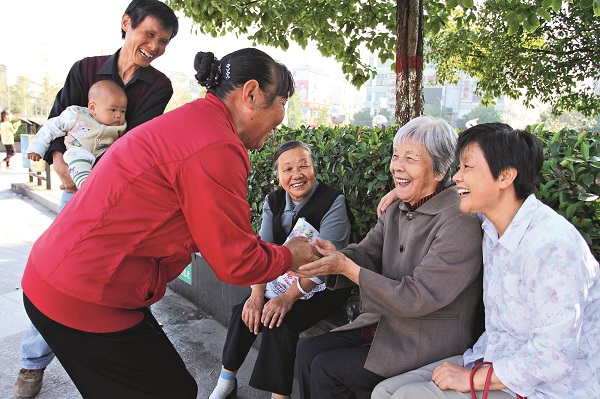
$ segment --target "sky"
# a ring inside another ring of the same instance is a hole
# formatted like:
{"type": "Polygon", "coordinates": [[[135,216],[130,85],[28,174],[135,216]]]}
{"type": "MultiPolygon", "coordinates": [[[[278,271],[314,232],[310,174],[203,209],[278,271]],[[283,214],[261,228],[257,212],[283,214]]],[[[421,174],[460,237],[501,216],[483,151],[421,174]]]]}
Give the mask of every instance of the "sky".
{"type": "MultiPolygon", "coordinates": [[[[0,36],[3,40],[0,49],[0,63],[7,67],[8,84],[13,84],[18,76],[25,76],[40,84],[46,72],[50,77],[52,83],[62,84],[72,64],[83,57],[114,53],[122,44],[120,28],[121,16],[131,0],[3,0],[0,36]]],[[[178,34],[167,47],[165,54],[153,62],[153,66],[162,71],[173,71],[186,73],[193,77],[193,58],[198,51],[211,51],[219,58],[237,49],[252,46],[252,42],[244,38],[236,38],[233,34],[218,38],[207,36],[197,36],[191,33],[192,22],[178,12],[180,28],[178,34]]],[[[304,50],[293,43],[287,52],[271,47],[259,47],[274,58],[282,62],[291,69],[298,65],[300,59],[313,66],[341,69],[338,63],[332,60],[323,58],[314,47],[304,50]]]]}

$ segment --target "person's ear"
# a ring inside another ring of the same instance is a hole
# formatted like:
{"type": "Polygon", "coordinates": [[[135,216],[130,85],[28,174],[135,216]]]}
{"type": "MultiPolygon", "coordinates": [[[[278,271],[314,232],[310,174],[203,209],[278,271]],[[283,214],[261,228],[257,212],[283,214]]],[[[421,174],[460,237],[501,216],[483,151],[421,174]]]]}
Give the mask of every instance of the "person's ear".
{"type": "Polygon", "coordinates": [[[131,24],[131,19],[129,15],[128,14],[124,14],[122,18],[121,27],[123,31],[127,32],[131,24]]]}
{"type": "Polygon", "coordinates": [[[251,109],[256,109],[258,106],[258,98],[260,93],[260,89],[259,84],[256,80],[248,80],[244,85],[242,89],[242,100],[245,106],[251,109]]]}
{"type": "Polygon", "coordinates": [[[501,172],[498,178],[498,182],[500,185],[500,189],[505,189],[509,187],[514,184],[514,180],[515,180],[518,174],[517,170],[513,167],[508,167],[508,168],[501,172]]]}
{"type": "Polygon", "coordinates": [[[434,176],[434,180],[438,182],[441,182],[444,178],[447,175],[445,174],[435,174],[434,176]]]}
{"type": "Polygon", "coordinates": [[[92,100],[91,99],[88,103],[88,108],[91,114],[94,115],[95,115],[96,111],[96,105],[94,101],[92,100]]]}

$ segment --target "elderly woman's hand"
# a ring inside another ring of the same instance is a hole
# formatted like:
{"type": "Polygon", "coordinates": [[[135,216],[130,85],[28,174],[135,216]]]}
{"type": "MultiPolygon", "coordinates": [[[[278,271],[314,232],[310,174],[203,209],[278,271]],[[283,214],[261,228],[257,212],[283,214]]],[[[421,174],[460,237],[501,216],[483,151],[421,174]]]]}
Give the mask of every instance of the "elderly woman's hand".
{"type": "MultiPolygon", "coordinates": [[[[470,392],[470,378],[471,370],[449,362],[445,362],[433,369],[432,380],[441,390],[453,390],[461,392],[470,392]]],[[[486,379],[489,369],[488,367],[480,367],[475,373],[473,379],[475,390],[480,391],[484,389],[486,379]]],[[[492,373],[489,388],[491,390],[499,390],[507,388],[498,378],[493,370],[492,373]]]]}
{"type": "Polygon", "coordinates": [[[308,278],[322,275],[341,274],[344,269],[343,265],[348,259],[342,253],[335,251],[316,261],[300,266],[296,271],[295,269],[294,274],[300,277],[308,277],[308,278]]]}
{"type": "Polygon", "coordinates": [[[377,208],[377,215],[378,217],[385,212],[390,205],[398,199],[398,197],[394,189],[381,198],[377,208]]]}
{"type": "Polygon", "coordinates": [[[264,287],[262,291],[253,289],[252,293],[249,297],[244,304],[242,311],[242,320],[246,325],[249,329],[252,332],[256,335],[258,334],[261,322],[261,318],[265,302],[264,295],[264,287]]]}
{"type": "Polygon", "coordinates": [[[314,243],[315,250],[316,250],[318,255],[322,256],[326,256],[336,251],[337,250],[334,244],[330,241],[319,238],[317,238],[314,243]]]}
{"type": "Polygon", "coordinates": [[[449,362],[445,362],[433,369],[432,380],[441,390],[453,390],[461,392],[470,392],[470,370],[467,369],[449,362]]]}
{"type": "Polygon", "coordinates": [[[321,254],[325,256],[314,262],[303,265],[293,272],[300,277],[311,277],[336,274],[342,274],[357,284],[359,284],[359,278],[360,266],[359,266],[340,252],[335,250],[335,247],[328,241],[317,238],[315,249],[321,254]]]}
{"type": "Polygon", "coordinates": [[[265,305],[261,319],[261,323],[266,327],[271,328],[275,326],[279,327],[283,321],[284,317],[291,309],[296,299],[290,295],[286,295],[287,292],[268,301],[265,305]]]}
{"type": "Polygon", "coordinates": [[[314,247],[314,243],[309,242],[307,238],[303,237],[294,237],[287,241],[284,245],[290,249],[292,256],[292,264],[290,270],[295,270],[299,266],[313,261],[319,259],[318,253],[316,251],[314,247]]]}

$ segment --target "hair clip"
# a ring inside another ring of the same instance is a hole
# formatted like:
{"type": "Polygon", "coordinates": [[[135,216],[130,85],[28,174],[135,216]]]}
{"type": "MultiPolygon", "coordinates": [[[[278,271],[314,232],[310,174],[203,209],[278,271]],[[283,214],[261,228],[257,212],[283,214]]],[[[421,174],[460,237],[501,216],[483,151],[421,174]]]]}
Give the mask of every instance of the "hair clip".
{"type": "Polygon", "coordinates": [[[230,66],[230,62],[228,62],[225,67],[225,79],[228,80],[230,79],[231,75],[230,66]]]}

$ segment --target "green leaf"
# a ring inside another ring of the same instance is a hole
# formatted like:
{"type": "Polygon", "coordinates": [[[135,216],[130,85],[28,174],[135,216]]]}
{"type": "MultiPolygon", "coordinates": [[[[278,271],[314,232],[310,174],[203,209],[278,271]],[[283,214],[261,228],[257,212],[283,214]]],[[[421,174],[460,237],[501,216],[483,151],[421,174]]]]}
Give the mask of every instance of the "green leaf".
{"type": "Polygon", "coordinates": [[[551,180],[542,185],[542,191],[548,191],[549,188],[556,183],[556,180],[554,179],[552,180],[551,180]]]}
{"type": "Polygon", "coordinates": [[[552,8],[554,12],[557,12],[561,10],[563,1],[561,0],[553,0],[552,3],[552,8]]]}
{"type": "Polygon", "coordinates": [[[600,198],[598,195],[586,194],[582,194],[578,196],[578,200],[586,202],[589,202],[598,200],[598,198],[600,198]]]}
{"type": "Polygon", "coordinates": [[[545,21],[550,22],[552,18],[549,12],[544,8],[541,8],[541,7],[537,9],[537,14],[543,18],[544,18],[545,21]]]}
{"type": "Polygon", "coordinates": [[[568,206],[565,215],[565,217],[570,220],[573,216],[577,208],[577,205],[579,204],[572,204],[568,206]]]}
{"type": "Polygon", "coordinates": [[[462,4],[464,8],[470,9],[474,8],[474,1],[472,0],[462,0],[461,3],[462,4]]]}
{"type": "Polygon", "coordinates": [[[534,32],[539,28],[540,24],[538,16],[535,14],[530,14],[527,18],[526,22],[523,25],[526,30],[530,32],[534,32]]]}
{"type": "Polygon", "coordinates": [[[293,29],[291,33],[293,37],[297,40],[299,40],[303,38],[304,36],[304,31],[300,28],[297,27],[293,29]]]}
{"type": "Polygon", "coordinates": [[[519,28],[521,27],[521,23],[519,22],[517,18],[512,18],[514,19],[510,19],[507,21],[508,27],[508,34],[511,35],[515,34],[519,32],[519,28]]]}
{"type": "Polygon", "coordinates": [[[581,0],[579,4],[581,8],[586,9],[592,7],[593,3],[593,0],[581,0]]]}
{"type": "Polygon", "coordinates": [[[580,148],[582,156],[584,160],[588,160],[589,156],[589,147],[585,142],[581,144],[581,148],[580,148]]]}

